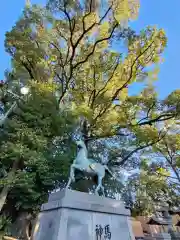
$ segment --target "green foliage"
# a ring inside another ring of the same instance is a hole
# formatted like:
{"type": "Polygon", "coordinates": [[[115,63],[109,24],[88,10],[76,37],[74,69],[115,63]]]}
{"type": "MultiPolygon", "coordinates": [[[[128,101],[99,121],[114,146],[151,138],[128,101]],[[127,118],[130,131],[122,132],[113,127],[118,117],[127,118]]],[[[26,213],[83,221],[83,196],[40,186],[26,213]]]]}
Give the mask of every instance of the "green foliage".
{"type": "Polygon", "coordinates": [[[0,218],[0,238],[1,236],[1,231],[3,230],[2,234],[3,232],[7,233],[8,231],[8,229],[11,223],[11,219],[6,217],[5,215],[1,215],[0,218]]]}
{"type": "Polygon", "coordinates": [[[133,215],[147,215],[149,216],[155,212],[155,206],[159,203],[168,203],[170,207],[177,206],[178,206],[179,202],[179,195],[178,186],[177,184],[173,184],[168,181],[168,177],[164,174],[162,175],[158,175],[159,171],[152,171],[150,166],[149,169],[145,171],[142,170],[141,173],[131,178],[130,182],[129,183],[131,187],[131,194],[135,196],[131,208],[133,215]]]}
{"type": "MultiPolygon", "coordinates": [[[[180,135],[178,130],[178,132],[174,131],[171,131],[170,133],[166,135],[166,137],[161,140],[154,148],[155,157],[159,157],[163,158],[165,164],[164,171],[169,171],[173,174],[171,174],[176,181],[180,183],[180,163],[179,165],[180,159],[180,135]]],[[[162,171],[161,175],[165,174],[162,171]]]]}
{"type": "Polygon", "coordinates": [[[133,214],[148,215],[154,212],[155,206],[159,201],[163,202],[168,203],[170,208],[179,205],[179,198],[180,190],[179,186],[180,180],[179,155],[179,151],[180,147],[179,140],[179,134],[171,129],[170,133],[165,136],[162,140],[153,146],[153,149],[147,153],[147,159],[143,159],[140,164],[141,168],[140,174],[136,175],[131,179],[129,183],[131,187],[131,191],[135,194],[135,200],[133,203],[133,214]]]}
{"type": "Polygon", "coordinates": [[[67,179],[67,169],[71,162],[73,155],[74,147],[71,142],[71,138],[73,118],[70,114],[67,119],[58,112],[56,99],[48,85],[32,83],[31,90],[31,94],[25,102],[19,102],[18,107],[10,116],[5,125],[1,138],[1,162],[6,172],[10,172],[14,163],[16,163],[15,170],[14,168],[15,174],[13,178],[5,177],[0,179],[0,183],[1,189],[8,186],[9,190],[8,199],[9,202],[13,202],[15,208],[22,211],[26,210],[31,212],[36,211],[46,199],[49,191],[51,191],[58,186],[60,181],[67,179]]]}

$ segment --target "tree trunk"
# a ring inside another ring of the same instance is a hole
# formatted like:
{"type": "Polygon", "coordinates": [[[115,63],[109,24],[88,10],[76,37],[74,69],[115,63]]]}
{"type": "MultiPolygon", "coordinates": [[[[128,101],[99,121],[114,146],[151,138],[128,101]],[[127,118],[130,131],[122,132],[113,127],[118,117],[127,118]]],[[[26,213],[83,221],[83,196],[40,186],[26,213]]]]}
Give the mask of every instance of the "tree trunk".
{"type": "MultiPolygon", "coordinates": [[[[5,186],[4,186],[0,194],[0,212],[1,212],[4,205],[6,201],[10,187],[11,186],[7,185],[5,186]]],[[[17,160],[15,161],[14,162],[12,168],[9,173],[8,172],[7,179],[10,181],[12,181],[15,175],[15,173],[18,167],[18,163],[19,161],[17,160]]]]}
{"type": "Polygon", "coordinates": [[[31,233],[30,232],[30,226],[32,218],[32,215],[27,212],[21,212],[14,223],[12,225],[11,229],[11,233],[13,237],[17,237],[18,239],[29,240],[30,238],[31,233]]]}
{"type": "Polygon", "coordinates": [[[4,186],[0,194],[0,213],[6,201],[7,196],[9,191],[9,187],[8,186],[4,186]]]}

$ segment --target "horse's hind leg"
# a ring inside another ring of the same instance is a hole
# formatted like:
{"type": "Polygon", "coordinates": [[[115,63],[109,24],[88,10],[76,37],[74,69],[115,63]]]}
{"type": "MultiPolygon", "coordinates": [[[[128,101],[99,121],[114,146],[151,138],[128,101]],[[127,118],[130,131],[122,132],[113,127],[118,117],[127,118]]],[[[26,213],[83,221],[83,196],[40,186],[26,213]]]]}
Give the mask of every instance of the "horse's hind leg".
{"type": "Polygon", "coordinates": [[[102,181],[103,177],[98,175],[98,185],[95,190],[95,194],[99,195],[98,192],[101,188],[102,189],[103,195],[104,197],[104,187],[102,185],[102,181]]]}
{"type": "Polygon", "coordinates": [[[71,177],[69,177],[68,184],[67,182],[66,189],[68,189],[72,181],[71,177]]]}
{"type": "Polygon", "coordinates": [[[101,188],[103,196],[105,196],[104,187],[101,183],[101,188]]]}

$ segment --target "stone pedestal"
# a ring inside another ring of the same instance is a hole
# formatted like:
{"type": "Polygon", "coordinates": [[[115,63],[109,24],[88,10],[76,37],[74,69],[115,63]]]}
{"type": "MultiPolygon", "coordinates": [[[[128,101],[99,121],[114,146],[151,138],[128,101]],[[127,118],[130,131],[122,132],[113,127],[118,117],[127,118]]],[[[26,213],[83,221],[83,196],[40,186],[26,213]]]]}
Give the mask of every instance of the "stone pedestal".
{"type": "Polygon", "coordinates": [[[134,240],[129,219],[130,214],[129,210],[125,209],[123,202],[112,199],[89,194],[76,191],[66,190],[65,190],[51,194],[49,198],[48,203],[42,205],[42,209],[35,227],[32,239],[35,240],[101,240],[105,239],[118,240],[134,240]]]}

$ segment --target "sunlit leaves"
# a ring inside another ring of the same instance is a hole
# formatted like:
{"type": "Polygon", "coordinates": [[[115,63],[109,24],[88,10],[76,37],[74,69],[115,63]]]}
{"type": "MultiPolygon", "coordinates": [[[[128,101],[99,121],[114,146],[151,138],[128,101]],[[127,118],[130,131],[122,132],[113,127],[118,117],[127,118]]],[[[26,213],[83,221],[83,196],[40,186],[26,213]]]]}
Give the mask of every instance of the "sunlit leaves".
{"type": "MultiPolygon", "coordinates": [[[[106,21],[102,23],[99,28],[99,31],[98,35],[99,39],[106,38],[108,36],[109,32],[109,27],[110,27],[108,22],[106,21]]],[[[107,48],[108,46],[108,41],[104,40],[103,42],[98,44],[99,46],[97,47],[103,48],[107,48]]]]}
{"type": "Polygon", "coordinates": [[[144,141],[148,143],[148,142],[153,140],[158,139],[159,135],[159,134],[158,130],[154,127],[149,126],[147,125],[148,126],[138,127],[134,128],[133,130],[136,135],[137,139],[141,140],[139,141],[144,141]]]}
{"type": "Polygon", "coordinates": [[[176,90],[169,95],[164,101],[164,103],[168,108],[170,112],[176,112],[177,119],[179,118],[180,114],[180,90],[178,89],[176,90]]]}
{"type": "Polygon", "coordinates": [[[157,166],[157,169],[154,169],[153,164],[147,160],[143,160],[141,164],[141,172],[130,179],[130,183],[132,194],[136,194],[133,203],[133,210],[132,210],[135,216],[138,215],[148,215],[148,216],[154,213],[154,209],[155,205],[162,202],[162,203],[166,204],[167,202],[172,204],[172,207],[175,203],[176,202],[172,199],[176,198],[177,201],[177,196],[176,187],[173,188],[173,186],[169,184],[167,180],[170,175],[170,174],[166,169],[157,166]]]}
{"type": "Polygon", "coordinates": [[[171,175],[170,172],[163,168],[159,168],[158,170],[157,168],[157,173],[158,173],[162,176],[167,177],[171,175]]]}
{"type": "MultiPolygon", "coordinates": [[[[84,19],[85,29],[87,29],[93,25],[95,22],[96,24],[98,19],[97,18],[97,14],[93,12],[89,14],[87,14],[87,15],[84,19]]],[[[92,30],[91,33],[93,33],[92,30]]]]}
{"type": "Polygon", "coordinates": [[[112,2],[114,11],[114,16],[117,21],[121,23],[121,21],[126,20],[129,18],[132,19],[136,18],[138,14],[139,6],[139,1],[129,0],[117,0],[113,1],[110,1],[110,5],[112,2]]]}
{"type": "Polygon", "coordinates": [[[76,105],[73,103],[72,102],[72,106],[73,114],[78,117],[79,116],[83,116],[89,119],[90,119],[92,115],[92,111],[87,105],[83,103],[76,105]]]}
{"type": "Polygon", "coordinates": [[[121,101],[123,101],[127,98],[128,94],[128,88],[126,87],[127,88],[123,88],[123,89],[119,95],[120,102],[121,101]]]}

